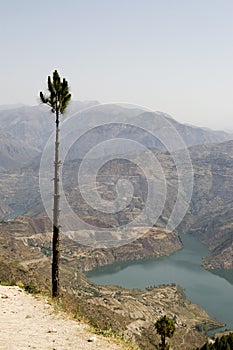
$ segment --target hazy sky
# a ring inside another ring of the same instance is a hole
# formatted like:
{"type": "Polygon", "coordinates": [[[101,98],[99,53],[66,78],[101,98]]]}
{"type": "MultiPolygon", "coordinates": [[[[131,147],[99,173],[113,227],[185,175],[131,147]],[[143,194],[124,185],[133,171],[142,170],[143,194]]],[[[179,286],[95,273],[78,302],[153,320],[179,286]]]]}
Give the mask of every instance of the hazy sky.
{"type": "Polygon", "coordinates": [[[101,102],[128,102],[146,106],[158,111],[166,112],[179,121],[214,128],[233,128],[233,0],[39,0],[0,0],[1,51],[0,80],[0,104],[19,103],[38,104],[38,90],[45,90],[47,77],[56,69],[69,80],[74,100],[97,100],[101,102]]]}

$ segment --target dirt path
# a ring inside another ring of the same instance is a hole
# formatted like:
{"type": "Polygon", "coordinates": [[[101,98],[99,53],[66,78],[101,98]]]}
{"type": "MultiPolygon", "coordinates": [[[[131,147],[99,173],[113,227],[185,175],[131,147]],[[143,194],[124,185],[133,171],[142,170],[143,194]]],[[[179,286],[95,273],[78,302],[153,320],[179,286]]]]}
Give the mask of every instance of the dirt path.
{"type": "Polygon", "coordinates": [[[108,350],[120,350],[123,348],[119,345],[114,343],[114,340],[96,336],[89,332],[86,325],[69,319],[64,313],[55,313],[54,309],[44,300],[38,300],[26,293],[18,287],[12,287],[0,286],[0,349],[9,350],[34,349],[47,350],[108,350]]]}

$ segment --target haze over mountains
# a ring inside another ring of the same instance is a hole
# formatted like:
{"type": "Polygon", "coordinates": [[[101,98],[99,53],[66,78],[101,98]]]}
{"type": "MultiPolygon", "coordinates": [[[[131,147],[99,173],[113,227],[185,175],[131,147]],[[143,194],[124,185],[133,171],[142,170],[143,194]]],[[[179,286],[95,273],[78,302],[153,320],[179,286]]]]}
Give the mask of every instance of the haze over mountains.
{"type": "MultiPolygon", "coordinates": [[[[47,107],[41,105],[37,106],[21,106],[12,108],[9,106],[0,106],[0,131],[1,135],[0,142],[0,159],[1,169],[10,169],[19,167],[30,163],[43,149],[49,137],[54,130],[54,118],[47,107]]],[[[145,146],[164,150],[160,143],[140,131],[140,135],[137,130],[123,128],[114,125],[103,128],[92,130],[91,137],[88,134],[79,144],[79,148],[74,151],[72,158],[78,158],[84,154],[93,143],[106,139],[106,135],[110,131],[111,137],[122,137],[129,138],[133,136],[136,140],[140,140],[145,146]]],[[[209,129],[190,126],[179,123],[169,116],[162,113],[154,113],[154,115],[161,115],[172,123],[188,146],[210,143],[217,143],[232,139],[233,135],[222,131],[213,131],[209,129]]],[[[109,120],[114,122],[114,116],[123,113],[126,121],[133,120],[136,116],[150,113],[153,121],[153,113],[147,112],[138,108],[127,108],[116,105],[108,105],[107,110],[109,116],[109,120]]],[[[95,101],[89,101],[85,102],[73,102],[64,118],[67,119],[76,113],[79,119],[79,111],[89,108],[84,114],[88,117],[92,117],[96,110],[89,107],[100,104],[95,101]]],[[[105,104],[101,111],[101,104],[98,113],[106,114],[106,106],[105,104]]],[[[80,129],[82,129],[82,124],[80,120],[80,129]]]]}
{"type": "MultiPolygon", "coordinates": [[[[101,185],[102,196],[109,200],[114,200],[114,182],[119,178],[116,169],[137,174],[141,180],[137,184],[135,178],[132,180],[137,193],[128,211],[121,215],[102,215],[98,214],[84,203],[77,189],[74,169],[78,169],[81,159],[91,147],[110,138],[128,138],[138,141],[143,144],[149,149],[153,149],[166,175],[168,183],[167,197],[163,213],[157,224],[163,226],[170,214],[176,200],[177,186],[177,174],[171,157],[161,143],[143,130],[138,130],[134,127],[113,123],[117,115],[123,114],[126,121],[134,120],[138,116],[149,117],[152,122],[162,115],[179,133],[189,149],[194,171],[194,190],[188,213],[180,226],[181,231],[198,234],[212,249],[216,258],[206,261],[207,266],[233,268],[233,262],[227,258],[232,251],[232,227],[231,220],[232,216],[233,150],[233,135],[220,131],[215,131],[181,124],[165,114],[159,113],[153,113],[135,108],[113,105],[102,106],[95,101],[73,102],[70,107],[66,119],[73,115],[80,117],[79,111],[85,110],[82,114],[87,120],[97,113],[101,116],[106,115],[113,124],[106,125],[101,128],[93,128],[90,133],[86,133],[70,149],[64,168],[65,179],[64,184],[67,195],[75,211],[79,211],[80,215],[96,222],[101,226],[121,225],[124,221],[132,219],[143,207],[143,197],[146,193],[146,186],[141,177],[143,175],[139,169],[132,169],[132,165],[128,165],[119,161],[110,163],[103,170],[103,174],[111,176],[112,183],[101,185]],[[90,108],[97,105],[98,109],[90,108]],[[224,258],[223,249],[226,253],[224,258]]],[[[12,217],[25,214],[30,216],[41,215],[44,211],[41,201],[38,180],[38,173],[40,156],[47,141],[54,129],[54,117],[46,107],[40,105],[35,107],[25,106],[0,108],[0,119],[1,125],[0,136],[0,213],[2,218],[12,217]]],[[[83,127],[82,123],[84,119],[80,118],[80,130],[83,127]]],[[[121,148],[118,153],[123,153],[125,148],[121,148]]],[[[105,154],[98,154],[100,158],[105,154]]],[[[90,170],[94,163],[90,163],[90,170]]]]}

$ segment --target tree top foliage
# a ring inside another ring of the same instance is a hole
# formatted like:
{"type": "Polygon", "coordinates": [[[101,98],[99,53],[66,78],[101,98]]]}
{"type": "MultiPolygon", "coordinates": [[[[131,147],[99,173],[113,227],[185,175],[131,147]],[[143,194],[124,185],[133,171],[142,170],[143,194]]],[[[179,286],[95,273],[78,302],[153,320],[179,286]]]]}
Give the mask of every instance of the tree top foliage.
{"type": "Polygon", "coordinates": [[[62,81],[57,70],[54,70],[52,78],[48,75],[48,92],[49,93],[45,94],[42,92],[40,92],[40,99],[42,103],[46,104],[51,107],[51,109],[52,113],[56,113],[58,115],[59,113],[63,114],[65,111],[71,99],[71,95],[69,91],[68,81],[67,81],[64,77],[62,81]]]}
{"type": "Polygon", "coordinates": [[[175,325],[173,321],[170,318],[165,315],[166,316],[161,317],[155,324],[155,327],[158,334],[164,334],[165,336],[166,337],[171,338],[173,335],[175,331],[175,325]]]}
{"type": "Polygon", "coordinates": [[[170,346],[167,342],[166,344],[166,338],[172,338],[176,329],[175,324],[170,318],[165,315],[156,321],[155,326],[155,328],[157,332],[160,336],[161,337],[161,341],[160,346],[161,350],[167,350],[171,347],[170,346]]]}

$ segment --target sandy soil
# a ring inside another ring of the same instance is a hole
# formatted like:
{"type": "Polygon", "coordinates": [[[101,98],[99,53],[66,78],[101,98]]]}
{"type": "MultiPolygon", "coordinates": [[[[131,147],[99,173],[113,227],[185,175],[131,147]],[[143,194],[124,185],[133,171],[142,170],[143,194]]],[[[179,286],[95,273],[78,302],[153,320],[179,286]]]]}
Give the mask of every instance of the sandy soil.
{"type": "Polygon", "coordinates": [[[114,343],[114,340],[97,336],[89,332],[86,324],[69,319],[67,315],[63,313],[56,313],[46,300],[36,300],[33,296],[26,293],[18,287],[12,287],[0,286],[0,349],[9,350],[34,349],[53,350],[90,350],[94,349],[101,350],[119,350],[123,348],[119,345],[114,343]]]}

